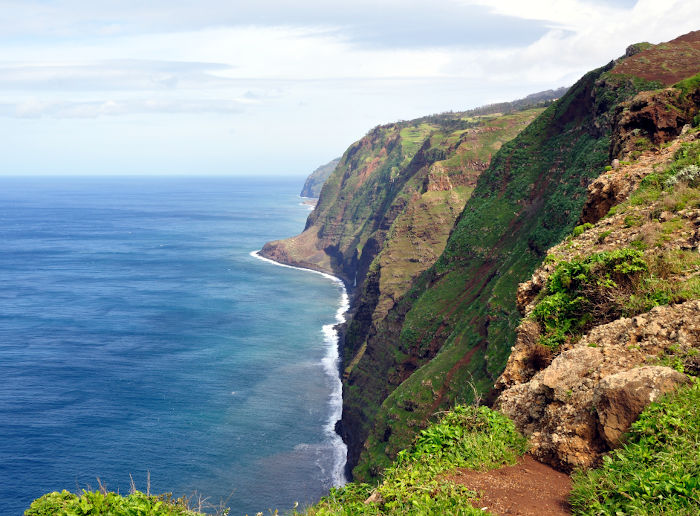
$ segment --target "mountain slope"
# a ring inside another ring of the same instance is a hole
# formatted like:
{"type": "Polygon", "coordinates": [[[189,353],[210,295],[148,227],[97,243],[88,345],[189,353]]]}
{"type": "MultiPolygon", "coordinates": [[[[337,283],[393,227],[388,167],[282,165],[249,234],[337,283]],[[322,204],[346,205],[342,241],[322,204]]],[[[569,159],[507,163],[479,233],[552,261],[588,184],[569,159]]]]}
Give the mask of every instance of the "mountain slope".
{"type": "Polygon", "coordinates": [[[437,410],[487,392],[505,366],[520,316],[515,303],[517,284],[529,277],[550,246],[560,241],[577,223],[586,199],[586,188],[613,158],[624,153],[633,156],[672,138],[698,113],[692,78],[682,87],[639,96],[632,105],[623,104],[641,91],[652,90],[697,73],[699,60],[676,59],[700,49],[700,33],[695,32],[663,45],[652,46],[588,74],[517,137],[503,147],[483,174],[452,232],[443,254],[388,314],[386,320],[368,340],[366,350],[345,382],[342,426],[351,464],[360,463],[353,471],[357,479],[371,479],[411,442],[415,434],[437,410]],[[378,411],[367,394],[378,384],[389,394],[378,411]],[[643,67],[644,77],[626,73],[643,67]]]}
{"type": "Polygon", "coordinates": [[[351,289],[362,284],[373,260],[381,250],[395,220],[401,215],[409,217],[415,203],[424,203],[428,215],[414,220],[419,226],[438,218],[435,229],[444,231],[446,236],[437,238],[432,254],[433,260],[439,255],[453,221],[460,212],[478,176],[487,166],[492,155],[537,115],[538,111],[522,110],[507,114],[481,109],[478,115],[468,112],[436,115],[417,120],[376,127],[348,149],[334,171],[325,182],[316,207],[309,217],[304,232],[296,237],[266,244],[261,252],[265,256],[286,263],[332,273],[342,278],[351,289]]]}

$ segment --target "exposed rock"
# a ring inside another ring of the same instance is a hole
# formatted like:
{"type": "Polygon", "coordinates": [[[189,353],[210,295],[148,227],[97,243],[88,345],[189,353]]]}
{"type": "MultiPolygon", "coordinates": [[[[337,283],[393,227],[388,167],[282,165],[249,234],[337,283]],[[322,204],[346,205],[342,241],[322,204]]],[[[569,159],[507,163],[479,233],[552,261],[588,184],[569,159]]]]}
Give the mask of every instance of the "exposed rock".
{"type": "Polygon", "coordinates": [[[657,400],[661,395],[673,390],[680,384],[684,384],[690,382],[685,375],[667,367],[649,366],[625,371],[611,375],[602,379],[594,391],[593,404],[598,414],[600,434],[611,448],[619,445],[622,434],[626,432],[642,411],[648,404],[657,400]]]}
{"type": "Polygon", "coordinates": [[[516,301],[517,307],[521,314],[529,313],[532,310],[530,306],[535,299],[538,293],[545,287],[548,276],[554,269],[552,266],[544,265],[535,272],[530,280],[524,282],[519,285],[516,295],[516,301]]]}
{"type": "Polygon", "coordinates": [[[371,494],[364,502],[364,504],[376,503],[379,504],[383,503],[383,499],[378,491],[374,490],[371,494]]]}
{"type": "Polygon", "coordinates": [[[618,159],[613,160],[612,170],[602,174],[589,185],[587,199],[582,212],[580,223],[595,223],[607,214],[611,207],[623,202],[646,176],[654,172],[654,167],[671,161],[674,154],[680,147],[681,143],[694,140],[697,136],[696,134],[689,134],[675,141],[667,147],[656,152],[648,152],[641,154],[633,164],[621,165],[618,159]]]}
{"type": "Polygon", "coordinates": [[[432,165],[428,174],[427,180],[428,182],[426,190],[429,191],[448,191],[453,189],[453,186],[447,173],[444,166],[438,163],[432,165]]]}
{"type": "Polygon", "coordinates": [[[509,366],[498,379],[495,385],[496,389],[501,390],[519,383],[523,383],[527,381],[542,368],[540,363],[533,359],[536,353],[540,331],[539,324],[533,320],[529,319],[524,319],[517,329],[516,345],[512,347],[511,354],[508,362],[509,366]]]}
{"type": "Polygon", "coordinates": [[[667,368],[649,367],[637,368],[656,362],[669,349],[700,349],[700,301],[690,301],[682,304],[655,308],[649,312],[632,318],[624,318],[594,328],[570,349],[562,352],[545,368],[533,375],[531,363],[525,358],[532,348],[527,327],[519,331],[519,340],[497,385],[504,389],[495,405],[515,421],[516,426],[530,438],[531,452],[538,459],[567,471],[578,467],[592,467],[646,405],[679,382],[682,376],[667,368]]]}
{"type": "Polygon", "coordinates": [[[625,54],[626,57],[631,57],[651,47],[652,45],[646,42],[642,42],[640,43],[632,44],[627,47],[625,54]]]}
{"type": "Polygon", "coordinates": [[[693,117],[698,111],[697,99],[693,98],[699,94],[685,95],[677,88],[667,88],[662,90],[640,92],[633,99],[621,104],[615,115],[611,155],[626,159],[635,153],[666,142],[681,134],[683,127],[691,121],[693,117]]]}

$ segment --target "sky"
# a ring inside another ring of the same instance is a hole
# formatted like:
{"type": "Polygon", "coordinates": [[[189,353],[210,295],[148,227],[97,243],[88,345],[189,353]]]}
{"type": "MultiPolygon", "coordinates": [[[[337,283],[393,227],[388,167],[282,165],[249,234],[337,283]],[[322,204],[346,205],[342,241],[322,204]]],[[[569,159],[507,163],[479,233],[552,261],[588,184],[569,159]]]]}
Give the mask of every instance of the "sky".
{"type": "Polygon", "coordinates": [[[0,0],[0,175],[186,174],[191,175],[304,175],[337,156],[376,125],[520,98],[535,92],[573,84],[584,73],[624,54],[627,45],[640,41],[661,42],[700,28],[700,2],[681,0],[421,0],[303,0],[289,1],[188,0],[0,0]]]}

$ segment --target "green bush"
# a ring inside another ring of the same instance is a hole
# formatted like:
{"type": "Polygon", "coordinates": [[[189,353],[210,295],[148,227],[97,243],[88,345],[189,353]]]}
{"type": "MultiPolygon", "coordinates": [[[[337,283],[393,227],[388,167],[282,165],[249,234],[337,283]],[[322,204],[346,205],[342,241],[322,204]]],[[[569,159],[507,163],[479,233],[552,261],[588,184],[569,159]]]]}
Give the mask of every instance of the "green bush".
{"type": "Polygon", "coordinates": [[[574,237],[580,236],[582,234],[587,230],[592,228],[593,224],[589,223],[585,223],[583,224],[575,227],[572,233],[574,237]]]}
{"type": "Polygon", "coordinates": [[[677,172],[677,173],[666,180],[664,185],[668,188],[672,188],[678,184],[685,184],[691,187],[695,187],[700,186],[700,166],[693,164],[684,167],[677,172]]]}
{"type": "Polygon", "coordinates": [[[575,515],[627,514],[642,515],[653,514],[696,515],[700,506],[700,461],[698,457],[698,446],[700,442],[700,381],[696,379],[692,386],[680,389],[676,392],[649,406],[632,426],[624,446],[609,453],[604,459],[601,468],[574,474],[571,500],[575,515]]]}
{"type": "Polygon", "coordinates": [[[626,299],[639,281],[640,275],[648,270],[643,253],[634,249],[621,249],[594,254],[580,260],[564,261],[558,264],[548,280],[544,296],[535,307],[531,316],[542,325],[544,330],[540,343],[556,351],[570,338],[580,335],[594,323],[615,319],[622,313],[622,304],[614,301],[617,294],[627,294],[626,299]]]}
{"type": "Polygon", "coordinates": [[[599,234],[598,239],[597,238],[598,243],[603,243],[605,240],[612,232],[611,230],[606,230],[599,234]]]}
{"type": "Polygon", "coordinates": [[[122,496],[111,492],[105,493],[97,491],[83,491],[81,496],[64,490],[60,492],[49,493],[34,501],[24,514],[26,516],[121,516],[196,516],[200,514],[188,509],[186,499],[173,500],[169,495],[150,496],[138,491],[126,496],[122,496]]]}

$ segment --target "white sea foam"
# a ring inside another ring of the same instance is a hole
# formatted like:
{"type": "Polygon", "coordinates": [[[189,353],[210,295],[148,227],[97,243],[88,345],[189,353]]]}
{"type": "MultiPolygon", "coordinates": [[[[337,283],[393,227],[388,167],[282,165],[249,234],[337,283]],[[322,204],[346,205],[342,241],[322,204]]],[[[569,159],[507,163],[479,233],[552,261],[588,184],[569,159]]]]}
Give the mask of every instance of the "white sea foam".
{"type": "Polygon", "coordinates": [[[330,415],[323,429],[325,434],[331,445],[334,456],[331,480],[333,486],[343,486],[347,481],[345,474],[345,468],[347,452],[347,447],[335,430],[336,423],[342,418],[342,384],[339,373],[339,336],[334,326],[345,322],[345,314],[349,308],[349,298],[343,282],[338,278],[329,274],[309,269],[282,264],[261,256],[258,251],[253,251],[249,254],[253,257],[278,266],[307,271],[321,275],[337,284],[341,290],[341,295],[339,305],[335,315],[335,322],[323,326],[322,330],[327,350],[326,354],[322,360],[322,365],[332,384],[332,388],[329,398],[330,415]]]}

